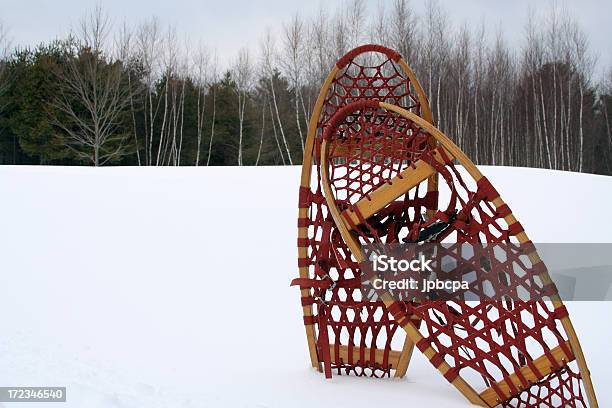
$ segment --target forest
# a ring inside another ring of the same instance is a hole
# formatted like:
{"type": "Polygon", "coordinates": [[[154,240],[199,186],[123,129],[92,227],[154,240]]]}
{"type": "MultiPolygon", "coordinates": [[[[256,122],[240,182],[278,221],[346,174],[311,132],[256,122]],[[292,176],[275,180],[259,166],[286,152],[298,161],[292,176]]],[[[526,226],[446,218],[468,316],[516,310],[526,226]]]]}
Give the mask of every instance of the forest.
{"type": "Polygon", "coordinates": [[[422,12],[416,12],[409,0],[383,2],[371,11],[362,0],[352,0],[335,7],[323,6],[312,16],[297,15],[262,33],[257,49],[242,48],[227,67],[219,63],[214,45],[195,40],[185,41],[176,27],[166,26],[153,16],[134,26],[112,20],[100,5],[92,10],[68,36],[29,47],[12,46],[10,31],[0,25],[0,164],[121,166],[294,165],[301,162],[309,117],[321,83],[337,59],[355,46],[372,42],[398,50],[412,68],[428,96],[436,125],[459,145],[477,164],[534,167],[612,175],[612,67],[600,67],[584,30],[566,9],[553,2],[543,14],[529,13],[521,43],[512,46],[500,29],[491,35],[484,22],[477,26],[457,23],[436,0],[427,1],[422,12]]]}

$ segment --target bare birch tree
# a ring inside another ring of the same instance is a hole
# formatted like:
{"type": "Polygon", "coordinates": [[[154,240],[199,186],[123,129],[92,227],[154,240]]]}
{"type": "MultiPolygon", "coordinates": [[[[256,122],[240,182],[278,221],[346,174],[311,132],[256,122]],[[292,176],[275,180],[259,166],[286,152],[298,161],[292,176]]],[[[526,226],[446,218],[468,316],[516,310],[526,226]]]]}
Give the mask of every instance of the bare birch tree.
{"type": "Polygon", "coordinates": [[[263,143],[265,130],[265,119],[266,105],[264,102],[261,106],[262,117],[261,118],[261,127],[259,145],[256,159],[255,164],[255,166],[259,165],[263,143]]]}
{"type": "Polygon", "coordinates": [[[124,153],[126,136],[122,131],[122,116],[129,106],[131,90],[125,84],[123,76],[123,67],[121,61],[111,61],[104,53],[103,48],[109,34],[110,20],[100,7],[96,7],[92,14],[81,20],[79,40],[76,45],[76,55],[68,56],[65,68],[59,75],[60,93],[53,103],[63,116],[53,118],[53,123],[62,130],[66,145],[80,157],[88,160],[95,166],[102,165],[124,153]]]}
{"type": "Polygon", "coordinates": [[[612,174],[612,68],[608,68],[603,78],[600,89],[601,92],[600,97],[600,103],[602,111],[602,115],[604,120],[603,129],[604,134],[602,146],[607,152],[607,156],[605,153],[603,156],[605,163],[606,174],[612,174]]]}
{"type": "Polygon", "coordinates": [[[275,42],[269,29],[267,31],[260,45],[261,51],[261,65],[263,74],[269,85],[269,89],[271,97],[271,103],[274,108],[274,116],[276,121],[275,128],[277,125],[286,151],[289,164],[292,165],[293,163],[290,150],[279,111],[278,104],[274,82],[275,72],[274,61],[277,57],[275,47],[275,42]]]}
{"type": "Polygon", "coordinates": [[[389,15],[388,17],[386,6],[384,2],[379,2],[370,24],[370,32],[369,34],[371,43],[380,44],[391,44],[389,29],[389,15]]]}
{"type": "Polygon", "coordinates": [[[415,13],[411,7],[408,0],[395,0],[392,7],[391,16],[388,21],[389,27],[389,42],[390,46],[397,50],[411,65],[415,65],[417,56],[419,53],[418,47],[419,41],[419,36],[417,28],[417,18],[415,13]]]}
{"type": "Polygon", "coordinates": [[[323,81],[334,61],[332,45],[332,34],[327,10],[321,5],[315,17],[311,22],[309,30],[309,42],[313,50],[312,54],[309,59],[314,64],[309,64],[311,71],[310,79],[315,83],[323,81]]]}
{"type": "Polygon", "coordinates": [[[177,166],[181,166],[181,161],[183,149],[184,131],[184,120],[186,89],[189,77],[189,51],[190,47],[186,46],[181,55],[177,77],[177,84],[175,94],[174,118],[173,131],[173,164],[177,166]]]}
{"type": "Polygon", "coordinates": [[[209,92],[211,95],[212,110],[211,125],[211,131],[210,135],[206,165],[209,166],[211,157],[213,142],[215,133],[216,113],[216,90],[218,78],[218,61],[216,51],[215,51],[210,72],[210,76],[208,86],[209,92]]]}
{"type": "Polygon", "coordinates": [[[294,94],[294,104],[296,119],[296,126],[301,143],[302,153],[304,152],[304,138],[300,121],[300,101],[304,105],[301,93],[304,66],[303,61],[304,35],[304,24],[297,13],[292,19],[291,22],[283,27],[283,51],[281,61],[283,69],[289,80],[290,87],[294,94]]]}
{"type": "Polygon", "coordinates": [[[304,118],[309,118],[316,98],[318,94],[318,86],[324,79],[333,63],[333,56],[330,50],[331,45],[329,19],[326,11],[322,3],[318,11],[315,16],[308,21],[306,31],[307,42],[309,46],[305,48],[304,52],[305,68],[304,72],[306,85],[305,90],[307,94],[306,100],[307,100],[304,110],[304,118]]]}
{"type": "Polygon", "coordinates": [[[424,34],[425,41],[422,50],[422,63],[425,76],[425,87],[432,109],[434,117],[440,127],[443,128],[443,118],[441,114],[442,106],[441,96],[443,76],[447,71],[446,67],[449,51],[449,47],[448,34],[450,26],[446,15],[436,0],[428,0],[426,3],[424,34]]]}
{"type": "Polygon", "coordinates": [[[352,49],[362,44],[366,37],[367,32],[366,27],[366,6],[364,0],[351,0],[345,8],[346,12],[347,42],[348,49],[352,49]]]}
{"type": "Polygon", "coordinates": [[[233,68],[233,77],[236,84],[236,88],[238,107],[239,133],[238,156],[238,165],[243,166],[243,145],[244,119],[247,101],[250,89],[252,85],[252,73],[253,75],[250,56],[248,49],[244,48],[239,51],[238,57],[233,68]]]}
{"type": "Polygon", "coordinates": [[[475,40],[473,43],[472,73],[473,83],[472,108],[473,108],[473,155],[478,162],[480,159],[479,139],[480,137],[480,112],[482,109],[482,91],[485,66],[485,58],[486,48],[484,39],[485,37],[485,30],[484,23],[482,23],[475,33],[475,40]]]}
{"type": "Polygon", "coordinates": [[[194,66],[195,82],[197,89],[197,110],[196,117],[197,147],[195,163],[195,166],[199,166],[200,160],[202,139],[204,130],[204,125],[206,101],[208,86],[208,74],[210,55],[209,51],[201,44],[200,44],[194,56],[194,66]]]}
{"type": "Polygon", "coordinates": [[[163,87],[160,91],[161,95],[158,94],[158,100],[163,102],[162,119],[161,126],[159,130],[159,142],[157,147],[157,151],[155,165],[157,166],[165,164],[166,160],[169,156],[168,152],[172,145],[171,134],[172,136],[172,116],[175,105],[173,98],[175,94],[175,77],[177,73],[179,55],[177,34],[175,27],[169,27],[163,42],[162,76],[163,80],[163,87]]]}
{"type": "Polygon", "coordinates": [[[127,85],[130,90],[130,110],[132,126],[137,162],[139,166],[142,164],[138,134],[138,130],[136,116],[136,104],[137,106],[136,96],[141,94],[142,89],[141,84],[137,81],[133,81],[132,76],[132,70],[137,67],[132,67],[132,63],[136,59],[134,55],[134,35],[132,31],[124,21],[115,39],[115,48],[116,58],[123,63],[127,79],[127,85]]]}
{"type": "Polygon", "coordinates": [[[578,84],[579,92],[579,104],[578,102],[579,116],[578,123],[579,129],[578,162],[577,168],[572,169],[582,172],[584,167],[585,145],[584,119],[585,103],[585,95],[586,89],[591,87],[591,79],[596,60],[590,53],[589,48],[588,36],[576,25],[574,24],[569,27],[570,42],[572,47],[575,64],[575,68],[579,76],[578,84]]]}
{"type": "Polygon", "coordinates": [[[139,26],[136,35],[136,48],[137,56],[144,70],[145,104],[144,114],[145,134],[145,165],[153,165],[153,152],[154,126],[157,113],[157,106],[154,106],[154,86],[157,79],[160,65],[161,43],[161,28],[158,20],[154,18],[139,26]]]}

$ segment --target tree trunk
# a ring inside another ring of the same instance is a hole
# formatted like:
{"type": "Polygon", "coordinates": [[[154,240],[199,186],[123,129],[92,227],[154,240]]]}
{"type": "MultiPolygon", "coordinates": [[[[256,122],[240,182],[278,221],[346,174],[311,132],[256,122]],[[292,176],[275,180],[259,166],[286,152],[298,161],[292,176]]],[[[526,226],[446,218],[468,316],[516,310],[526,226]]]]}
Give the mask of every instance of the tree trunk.
{"type": "Polygon", "coordinates": [[[262,124],[260,138],[259,146],[256,160],[255,165],[257,166],[259,162],[260,159],[263,142],[263,138],[265,129],[265,102],[262,107],[262,124]]]}
{"type": "Polygon", "coordinates": [[[213,86],[212,89],[212,95],[213,101],[212,99],[213,106],[212,110],[211,131],[211,135],[209,143],[207,162],[206,165],[209,166],[210,162],[212,147],[214,136],[215,129],[216,111],[216,93],[215,86],[213,86]]]}
{"type": "Polygon", "coordinates": [[[293,165],[289,147],[286,139],[281,120],[276,99],[276,96],[273,82],[273,78],[271,76],[270,80],[270,84],[272,95],[272,99],[274,106],[281,136],[288,156],[289,165],[293,165]]]}

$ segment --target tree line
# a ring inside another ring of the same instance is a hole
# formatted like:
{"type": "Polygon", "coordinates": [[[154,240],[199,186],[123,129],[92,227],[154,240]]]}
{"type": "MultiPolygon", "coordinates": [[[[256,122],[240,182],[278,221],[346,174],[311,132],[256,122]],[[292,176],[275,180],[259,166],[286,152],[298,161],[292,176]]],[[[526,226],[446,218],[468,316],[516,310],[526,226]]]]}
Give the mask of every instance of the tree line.
{"type": "Polygon", "coordinates": [[[368,10],[363,0],[352,0],[336,10],[322,9],[307,19],[296,14],[275,31],[265,31],[256,50],[242,48],[228,67],[220,66],[214,51],[203,44],[186,44],[173,27],[164,27],[155,17],[135,26],[113,24],[101,6],[94,9],[67,38],[47,42],[34,47],[14,48],[9,45],[7,32],[0,27],[0,164],[127,165],[286,165],[301,163],[309,117],[321,83],[337,59],[353,47],[370,42],[382,44],[399,51],[413,69],[427,93],[437,126],[451,137],[478,164],[525,166],[608,174],[612,174],[612,68],[601,78],[596,78],[597,62],[585,33],[569,13],[553,3],[544,15],[531,15],[525,23],[523,42],[511,47],[500,32],[490,37],[484,26],[455,25],[437,1],[427,1],[423,13],[416,13],[408,0],[380,3],[376,10],[368,10]]]}

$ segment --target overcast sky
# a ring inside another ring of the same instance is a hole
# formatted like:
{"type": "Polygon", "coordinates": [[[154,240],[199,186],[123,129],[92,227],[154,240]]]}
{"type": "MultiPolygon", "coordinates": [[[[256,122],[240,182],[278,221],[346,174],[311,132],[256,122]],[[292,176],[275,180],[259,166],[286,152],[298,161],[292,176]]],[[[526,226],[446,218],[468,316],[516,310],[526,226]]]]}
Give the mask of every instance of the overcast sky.
{"type": "MultiPolygon", "coordinates": [[[[276,28],[297,12],[306,17],[313,15],[319,7],[321,0],[213,0],[102,0],[102,4],[114,21],[135,24],[151,16],[157,16],[163,23],[172,24],[179,28],[179,35],[191,38],[195,43],[200,38],[212,48],[216,48],[222,62],[227,62],[243,45],[254,49],[266,27],[276,28]]],[[[100,0],[0,0],[0,19],[8,28],[13,44],[30,45],[65,35],[78,21],[80,17],[92,9],[100,0]]],[[[524,23],[530,7],[540,14],[548,8],[549,1],[535,0],[442,0],[441,4],[447,11],[453,24],[479,24],[482,19],[491,31],[501,27],[512,44],[519,44],[523,33],[524,23]]],[[[565,3],[570,12],[589,35],[591,47],[599,59],[600,65],[612,65],[612,0],[574,0],[565,3]]],[[[424,0],[412,0],[411,5],[419,12],[424,8],[424,0]]],[[[366,0],[369,10],[374,10],[381,0],[366,0]]],[[[334,8],[343,3],[339,0],[327,0],[328,8],[334,8]]]]}

